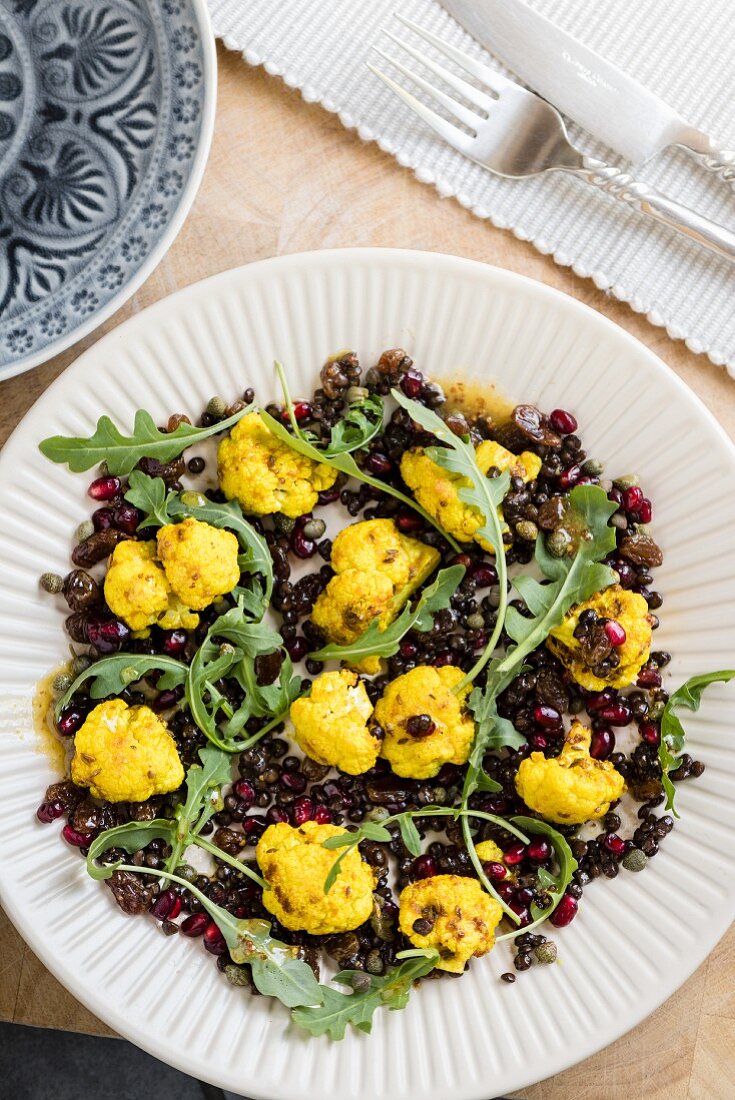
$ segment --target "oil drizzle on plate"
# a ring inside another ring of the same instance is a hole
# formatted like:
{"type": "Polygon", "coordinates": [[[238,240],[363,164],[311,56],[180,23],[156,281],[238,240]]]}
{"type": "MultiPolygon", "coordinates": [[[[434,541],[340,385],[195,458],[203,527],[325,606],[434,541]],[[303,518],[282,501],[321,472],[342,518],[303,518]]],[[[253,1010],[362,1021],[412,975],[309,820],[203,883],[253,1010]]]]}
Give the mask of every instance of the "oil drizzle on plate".
{"type": "Polygon", "coordinates": [[[62,774],[66,771],[66,752],[65,745],[56,734],[53,723],[53,712],[55,697],[52,685],[57,675],[65,670],[64,665],[50,672],[37,683],[32,703],[33,725],[37,735],[36,750],[46,756],[55,770],[62,774]]]}
{"type": "Polygon", "coordinates": [[[480,383],[456,379],[445,385],[445,392],[449,408],[460,410],[468,414],[490,417],[494,423],[501,424],[508,421],[515,404],[497,391],[493,383],[480,383]]]}

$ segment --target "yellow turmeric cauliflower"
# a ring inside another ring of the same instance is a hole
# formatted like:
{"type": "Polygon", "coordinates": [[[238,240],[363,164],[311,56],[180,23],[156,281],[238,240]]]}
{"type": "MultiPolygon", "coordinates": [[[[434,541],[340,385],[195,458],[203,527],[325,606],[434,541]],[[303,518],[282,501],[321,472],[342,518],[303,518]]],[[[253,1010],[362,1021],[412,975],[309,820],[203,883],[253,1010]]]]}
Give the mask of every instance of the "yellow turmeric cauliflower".
{"type": "Polygon", "coordinates": [[[218,452],[218,470],[220,486],[228,499],[237,499],[245,512],[264,515],[280,512],[295,519],[311,510],[317,502],[318,492],[330,488],[336,480],[337,472],[298,453],[271,433],[256,411],[242,418],[220,444],[218,452]]]}
{"type": "Polygon", "coordinates": [[[504,853],[497,843],[491,840],[486,840],[479,843],[475,846],[476,854],[483,863],[488,862],[503,863],[504,853]]]}
{"type": "Polygon", "coordinates": [[[416,948],[434,948],[440,953],[437,969],[461,974],[471,956],[482,956],[492,950],[495,940],[494,931],[502,916],[502,907],[472,878],[453,875],[439,875],[420,880],[404,888],[400,895],[399,926],[401,931],[416,948]]]}
{"type": "Polygon", "coordinates": [[[377,617],[382,630],[394,619],[411,595],[427,578],[439,562],[441,556],[437,550],[400,533],[391,519],[374,519],[353,524],[342,530],[335,538],[332,549],[331,562],[336,574],[316,601],[312,615],[313,621],[331,642],[344,645],[355,641],[377,617]]]}
{"type": "Polygon", "coordinates": [[[342,860],[339,874],[328,893],[324,893],[324,882],[341,850],[330,850],[322,847],[322,842],[330,837],[346,835],[346,830],[332,825],[320,825],[310,820],[298,828],[282,823],[268,827],[257,844],[256,859],[270,888],[263,891],[263,906],[291,931],[305,931],[313,935],[326,935],[355,929],[369,918],[373,907],[374,874],[355,849],[342,860]]]}
{"type": "Polygon", "coordinates": [[[129,707],[121,698],[102,702],[92,710],[75,736],[75,750],[71,765],[71,778],[77,785],[88,787],[94,797],[113,802],[144,801],[155,795],[177,790],[184,780],[184,771],[174,741],[162,719],[146,706],[129,707]]]}
{"type": "Polygon", "coordinates": [[[518,793],[528,807],[546,819],[561,824],[581,824],[589,820],[603,817],[608,811],[611,802],[621,798],[625,788],[624,779],[610,762],[595,760],[589,754],[591,731],[576,720],[568,733],[560,757],[546,759],[541,752],[534,752],[520,763],[515,782],[518,793]]]}
{"type": "Polygon", "coordinates": [[[361,774],[374,766],[381,744],[366,724],[374,711],[364,685],[351,670],[323,672],[313,682],[309,696],[296,699],[289,710],[296,740],[305,753],[320,764],[334,766],[351,775],[361,774]]]}
{"type": "Polygon", "coordinates": [[[189,630],[198,626],[199,617],[185,606],[173,592],[163,569],[156,557],[156,541],[142,541],[125,540],[117,545],[111,557],[104,583],[105,599],[111,611],[134,631],[141,631],[153,625],[158,625],[165,629],[183,628],[189,630]]]}
{"type": "Polygon", "coordinates": [[[574,607],[569,611],[561,625],[552,630],[547,642],[548,647],[562,662],[580,686],[589,690],[601,690],[609,686],[621,688],[634,683],[641,668],[648,660],[652,636],[651,618],[646,601],[640,594],[628,591],[617,585],[613,585],[574,607]],[[593,610],[598,617],[615,621],[623,627],[626,635],[625,643],[612,651],[619,659],[618,667],[605,671],[604,676],[598,675],[588,666],[583,658],[581,641],[573,637],[582,613],[587,610],[593,610]]]}
{"type": "Polygon", "coordinates": [[[468,759],[475,732],[475,723],[464,704],[471,685],[456,694],[451,690],[463,677],[463,671],[455,666],[418,666],[390,682],[375,707],[373,719],[384,732],[381,753],[389,762],[393,771],[403,777],[421,779],[434,777],[445,763],[464,764],[468,759]]]}
{"type": "MultiPolygon", "coordinates": [[[[485,540],[475,536],[483,521],[478,510],[459,499],[458,489],[471,485],[467,479],[441,468],[420,447],[404,453],[401,460],[401,474],[417,500],[441,526],[446,531],[462,542],[476,541],[488,552],[493,552],[493,547],[485,540]]],[[[476,458],[479,467],[485,474],[492,466],[529,482],[537,478],[542,464],[541,459],[530,451],[515,455],[494,441],[483,441],[476,450],[476,458]]],[[[503,510],[498,510],[501,519],[503,510]]]]}
{"type": "Polygon", "coordinates": [[[158,555],[172,590],[186,606],[196,610],[204,609],[218,597],[231,591],[238,583],[240,576],[238,561],[239,545],[235,534],[188,517],[180,523],[167,525],[159,529],[157,536],[158,555]]]}

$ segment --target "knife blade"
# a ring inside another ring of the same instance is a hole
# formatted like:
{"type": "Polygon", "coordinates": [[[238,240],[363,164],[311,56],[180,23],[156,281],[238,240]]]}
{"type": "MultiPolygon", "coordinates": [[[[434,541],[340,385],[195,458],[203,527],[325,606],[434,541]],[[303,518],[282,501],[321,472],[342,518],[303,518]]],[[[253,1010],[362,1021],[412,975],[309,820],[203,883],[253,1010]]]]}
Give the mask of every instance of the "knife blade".
{"type": "Polygon", "coordinates": [[[696,156],[702,165],[728,182],[735,179],[735,152],[719,151],[706,133],[686,121],[670,106],[631,76],[618,68],[520,0],[442,0],[443,5],[472,36],[554,106],[635,165],[639,165],[672,144],[681,145],[696,156]]]}

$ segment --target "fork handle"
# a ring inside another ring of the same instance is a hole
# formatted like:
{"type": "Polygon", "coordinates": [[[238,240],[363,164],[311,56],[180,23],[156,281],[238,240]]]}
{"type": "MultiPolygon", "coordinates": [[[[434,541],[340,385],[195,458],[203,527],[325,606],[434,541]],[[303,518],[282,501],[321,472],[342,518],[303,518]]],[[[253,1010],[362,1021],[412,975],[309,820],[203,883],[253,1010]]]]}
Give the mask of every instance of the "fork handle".
{"type": "Polygon", "coordinates": [[[673,200],[623,171],[593,157],[584,155],[579,166],[564,168],[633,209],[667,226],[725,258],[735,262],[735,233],[673,200]]]}
{"type": "Polygon", "coordinates": [[[705,170],[727,184],[735,187],[735,151],[718,149],[706,133],[694,130],[690,132],[686,137],[676,143],[686,150],[698,163],[705,170]]]}

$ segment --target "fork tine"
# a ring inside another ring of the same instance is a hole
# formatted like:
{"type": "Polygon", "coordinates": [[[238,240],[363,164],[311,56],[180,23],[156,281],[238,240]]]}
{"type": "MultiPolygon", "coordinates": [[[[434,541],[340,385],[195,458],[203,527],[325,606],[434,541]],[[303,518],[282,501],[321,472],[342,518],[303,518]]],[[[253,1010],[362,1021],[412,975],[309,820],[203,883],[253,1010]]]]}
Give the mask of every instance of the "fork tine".
{"type": "Polygon", "coordinates": [[[447,94],[388,54],[375,45],[373,48],[383,59],[387,61],[433,98],[462,123],[474,131],[478,125],[483,119],[447,94]]]}
{"type": "Polygon", "coordinates": [[[454,46],[399,13],[395,11],[394,16],[406,26],[435,47],[447,57],[454,61],[477,79],[483,82],[498,95],[507,87],[519,87],[501,74],[454,46]]]}
{"type": "Polygon", "coordinates": [[[372,64],[368,62],[367,67],[392,91],[400,98],[436,132],[446,141],[465,155],[470,156],[470,152],[473,141],[469,136],[425,105],[386,74],[372,64]]]}
{"type": "MultiPolygon", "coordinates": [[[[402,41],[388,30],[384,30],[385,34],[399,47],[432,72],[480,110],[488,113],[496,103],[496,98],[481,91],[422,52],[410,45],[402,41]]],[[[483,120],[475,118],[476,123],[483,120]]]]}

